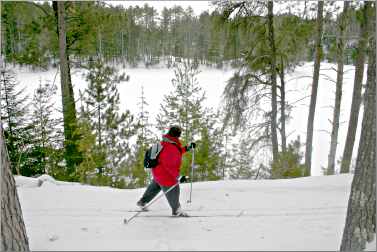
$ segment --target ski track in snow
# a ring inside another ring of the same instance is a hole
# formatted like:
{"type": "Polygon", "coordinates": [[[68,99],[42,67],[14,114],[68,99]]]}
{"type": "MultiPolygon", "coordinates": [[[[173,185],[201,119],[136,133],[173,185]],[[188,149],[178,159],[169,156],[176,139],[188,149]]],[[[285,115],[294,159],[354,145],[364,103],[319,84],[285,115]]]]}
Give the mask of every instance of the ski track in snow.
{"type": "MultiPolygon", "coordinates": [[[[183,207],[189,214],[198,217],[188,218],[171,217],[171,211],[164,196],[150,207],[150,211],[142,213],[127,224],[123,223],[124,218],[128,219],[135,214],[136,203],[145,189],[123,190],[73,184],[44,183],[39,188],[34,181],[19,183],[18,190],[30,244],[31,250],[146,250],[168,251],[183,250],[339,250],[346,215],[347,205],[352,176],[348,175],[322,176],[286,180],[234,181],[220,181],[193,183],[192,204],[185,203],[189,194],[190,184],[181,185],[181,202],[183,207]]],[[[16,176],[16,182],[22,178],[16,176]]]]}

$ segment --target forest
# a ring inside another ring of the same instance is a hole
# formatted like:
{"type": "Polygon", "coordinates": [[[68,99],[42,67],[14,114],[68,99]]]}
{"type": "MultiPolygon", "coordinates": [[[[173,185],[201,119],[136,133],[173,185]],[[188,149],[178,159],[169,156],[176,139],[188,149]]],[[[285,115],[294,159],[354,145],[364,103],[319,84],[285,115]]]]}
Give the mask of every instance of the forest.
{"type": "MultiPolygon", "coordinates": [[[[358,53],[367,43],[367,36],[373,29],[363,23],[371,12],[358,3],[349,3],[343,7],[332,3],[325,3],[320,13],[316,14],[316,3],[305,3],[304,10],[298,10],[293,3],[286,2],[286,11],[273,12],[273,7],[259,2],[242,2],[232,5],[225,1],[214,1],[216,8],[211,14],[207,11],[195,16],[192,7],[184,9],[179,6],[164,9],[160,12],[148,5],[126,7],[100,2],[66,2],[62,11],[63,19],[60,24],[57,2],[3,2],[2,7],[2,53],[5,66],[1,73],[1,112],[7,145],[14,175],[34,176],[46,173],[63,180],[125,188],[144,187],[151,178],[143,166],[144,151],[158,138],[142,105],[138,114],[120,110],[120,96],[117,85],[128,80],[129,76],[119,73],[115,66],[152,68],[157,65],[173,69],[175,76],[173,83],[175,91],[165,97],[163,108],[157,119],[157,128],[161,130],[174,123],[182,126],[184,130],[183,142],[187,143],[192,139],[200,139],[196,160],[199,166],[193,181],[202,181],[235,178],[255,179],[300,177],[310,175],[311,146],[315,106],[315,83],[318,82],[319,68],[314,76],[305,157],[299,149],[306,145],[297,140],[287,144],[286,128],[291,106],[285,99],[285,75],[304,62],[315,61],[317,66],[323,61],[338,64],[337,92],[328,167],[324,170],[324,174],[334,174],[342,79],[341,72],[344,64],[355,64],[359,73],[357,81],[359,101],[355,101],[355,111],[359,110],[361,99],[361,83],[368,52],[358,53]],[[221,111],[211,111],[203,106],[204,94],[197,82],[198,68],[203,65],[215,68],[231,67],[236,70],[224,91],[226,103],[221,111]],[[61,70],[62,114],[59,118],[51,118],[54,109],[51,99],[58,89],[55,84],[41,82],[31,98],[19,86],[11,67],[16,65],[42,71],[59,66],[61,70]],[[85,69],[88,86],[84,92],[74,95],[70,75],[71,69],[85,69]],[[261,147],[270,149],[271,161],[250,168],[250,151],[261,147]],[[241,148],[235,149],[231,155],[224,148],[227,141],[240,129],[246,130],[248,137],[242,137],[241,148]],[[261,118],[257,124],[250,124],[250,117],[261,118]],[[271,109],[259,109],[267,103],[271,103],[271,109]]],[[[355,128],[350,121],[350,146],[345,156],[351,157],[354,143],[355,128]]],[[[341,172],[350,172],[350,159],[344,158],[341,172]]],[[[182,170],[189,174],[190,161],[186,158],[182,170]]],[[[141,96],[141,104],[148,104],[146,100],[141,96]]]]}
{"type": "MultiPolygon", "coordinates": [[[[211,2],[215,9],[195,15],[192,8],[166,7],[160,12],[148,4],[126,7],[103,1],[1,2],[1,69],[0,78],[1,124],[4,135],[7,155],[2,151],[2,158],[9,154],[11,174],[32,177],[48,174],[58,180],[125,189],[146,187],[152,177],[143,164],[145,151],[161,137],[157,132],[161,133],[170,125],[178,125],[183,129],[182,140],[184,145],[196,140],[194,182],[235,179],[281,179],[312,176],[314,123],[321,115],[315,114],[322,63],[332,63],[336,72],[336,91],[333,97],[333,113],[329,143],[328,164],[323,169],[323,175],[337,175],[335,152],[342,153],[338,172],[354,174],[347,215],[355,218],[347,218],[341,250],[362,249],[375,233],[375,218],[363,212],[375,212],[376,116],[375,88],[376,32],[375,2],[369,1],[347,1],[343,2],[323,1],[235,1],[216,0],[211,2]],[[171,68],[174,73],[172,83],[174,90],[165,96],[155,124],[144,108],[148,103],[142,93],[139,113],[121,109],[120,102],[123,97],[117,86],[133,77],[119,71],[120,66],[124,69],[141,68],[151,69],[160,67],[171,68]],[[287,76],[306,62],[313,62],[313,69],[307,118],[290,118],[292,106],[287,99],[287,76]],[[214,111],[204,106],[205,95],[197,79],[202,66],[217,69],[229,67],[235,71],[223,91],[224,103],[221,109],[214,111]],[[20,67],[40,71],[59,68],[60,83],[41,82],[31,97],[19,84],[15,70],[20,67]],[[354,70],[351,110],[346,123],[340,121],[345,65],[352,65],[354,70]],[[306,138],[288,141],[286,126],[289,120],[305,120],[307,125],[306,138]],[[87,87],[81,93],[74,93],[72,74],[77,69],[83,70],[87,87]],[[50,99],[60,90],[61,110],[57,118],[53,116],[57,109],[50,99]],[[261,149],[266,150],[264,163],[250,164],[261,149]],[[347,127],[347,139],[338,139],[339,127],[347,127]],[[226,148],[229,138],[238,141],[230,152],[226,148]],[[362,125],[360,139],[355,136],[359,121],[362,125]],[[343,149],[337,148],[340,141],[345,143],[343,149]],[[357,155],[356,162],[351,161],[353,155],[357,155]]],[[[182,162],[181,174],[190,174],[192,153],[182,162]]]]}

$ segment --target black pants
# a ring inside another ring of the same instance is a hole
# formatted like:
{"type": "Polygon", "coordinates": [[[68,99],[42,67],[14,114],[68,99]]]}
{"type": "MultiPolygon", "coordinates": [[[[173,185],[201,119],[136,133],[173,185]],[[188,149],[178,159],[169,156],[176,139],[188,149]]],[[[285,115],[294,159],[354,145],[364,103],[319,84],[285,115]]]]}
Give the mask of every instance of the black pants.
{"type": "Polygon", "coordinates": [[[142,197],[139,201],[145,204],[149,203],[161,190],[161,188],[165,194],[165,195],[172,210],[172,214],[176,213],[177,210],[180,206],[179,200],[180,190],[179,184],[174,187],[173,189],[166,193],[165,192],[171,188],[172,187],[167,187],[161,186],[156,182],[153,179],[152,181],[147,188],[142,197]]]}

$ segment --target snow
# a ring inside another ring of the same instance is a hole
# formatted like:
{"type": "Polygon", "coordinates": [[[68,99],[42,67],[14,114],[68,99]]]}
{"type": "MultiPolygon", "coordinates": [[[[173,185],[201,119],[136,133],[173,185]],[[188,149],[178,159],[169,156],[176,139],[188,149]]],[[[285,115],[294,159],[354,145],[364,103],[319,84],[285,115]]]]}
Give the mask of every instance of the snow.
{"type": "Polygon", "coordinates": [[[181,204],[189,214],[206,217],[180,218],[170,217],[171,211],[164,196],[150,207],[150,211],[142,213],[128,224],[123,224],[123,219],[131,217],[134,213],[127,211],[137,209],[135,204],[145,189],[117,189],[82,185],[75,183],[50,183],[46,186],[37,187],[33,186],[40,178],[15,177],[31,250],[88,250],[92,251],[99,250],[105,251],[126,250],[136,251],[143,250],[188,250],[192,251],[201,250],[290,250],[324,250],[331,251],[339,249],[345,222],[348,199],[351,187],[352,175],[334,175],[282,180],[236,180],[193,183],[192,203],[186,203],[189,198],[190,184],[182,184],[181,189],[181,204]]]}
{"type": "Polygon", "coordinates": [[[54,179],[54,178],[46,174],[44,174],[40,176],[35,178],[33,177],[15,176],[16,182],[16,187],[31,188],[39,187],[43,186],[47,186],[66,185],[79,185],[81,184],[72,182],[58,181],[54,179]]]}
{"type": "Polygon", "coordinates": [[[366,244],[366,246],[365,250],[368,251],[376,251],[376,234],[374,234],[373,240],[370,242],[366,244]]]}
{"type": "MultiPolygon", "coordinates": [[[[139,107],[142,85],[148,105],[147,109],[149,113],[149,121],[154,126],[156,116],[159,112],[164,95],[169,94],[173,89],[171,81],[174,77],[174,70],[160,67],[152,68],[123,68],[119,66],[120,73],[125,72],[131,79],[118,85],[120,95],[121,111],[129,110],[136,116],[139,112],[139,107]]],[[[334,103],[336,72],[330,68],[336,68],[336,64],[322,62],[321,67],[314,128],[312,162],[312,176],[322,175],[322,167],[327,167],[327,162],[330,145],[331,123],[334,103]]],[[[292,119],[286,123],[288,143],[300,136],[301,143],[305,144],[308,111],[309,107],[313,67],[313,62],[308,62],[296,68],[294,72],[286,75],[287,87],[286,97],[288,102],[294,105],[291,114],[292,119]]],[[[227,81],[231,77],[235,70],[229,69],[220,70],[201,66],[197,77],[199,84],[206,93],[207,99],[204,105],[218,110],[222,101],[222,94],[227,81]]],[[[354,74],[354,66],[346,65],[344,68],[345,72],[341,108],[340,123],[336,161],[341,160],[345,143],[352,97],[354,74]]],[[[39,86],[39,81],[49,81],[58,85],[58,91],[54,99],[58,109],[55,113],[55,117],[61,117],[60,78],[56,68],[43,72],[34,72],[24,68],[16,69],[17,77],[21,84],[26,87],[28,93],[33,94],[35,88],[39,86]]],[[[72,78],[76,100],[79,98],[79,90],[83,91],[87,85],[82,70],[74,69],[72,73],[72,78]]],[[[356,156],[362,118],[362,109],[360,110],[359,123],[353,155],[354,160],[356,156]]],[[[336,171],[339,172],[340,165],[336,162],[336,171]]],[[[78,109],[81,103],[77,101],[78,109]]],[[[156,131],[157,136],[161,133],[156,131]]],[[[259,166],[257,163],[255,168],[259,166]]],[[[304,145],[302,151],[304,152],[304,145]]]]}

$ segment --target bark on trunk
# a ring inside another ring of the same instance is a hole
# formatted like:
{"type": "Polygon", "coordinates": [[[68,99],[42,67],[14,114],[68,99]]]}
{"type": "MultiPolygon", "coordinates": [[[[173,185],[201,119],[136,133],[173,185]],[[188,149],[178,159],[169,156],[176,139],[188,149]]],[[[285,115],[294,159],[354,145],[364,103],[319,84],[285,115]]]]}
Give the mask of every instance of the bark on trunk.
{"type": "Polygon", "coordinates": [[[365,56],[365,51],[367,46],[368,32],[368,11],[372,2],[365,2],[363,10],[363,17],[360,26],[360,36],[358,44],[356,61],[354,83],[354,87],[348,128],[347,135],[341,166],[341,173],[347,173],[350,171],[350,167],[355,139],[357,127],[361,101],[362,87],[363,76],[364,72],[365,56]]]}
{"type": "Polygon", "coordinates": [[[81,161],[81,157],[77,149],[76,142],[77,140],[74,134],[74,132],[77,126],[76,112],[73,89],[71,79],[70,69],[69,62],[69,57],[67,51],[66,29],[65,22],[65,12],[64,1],[59,1],[57,2],[53,2],[54,6],[55,13],[57,17],[58,25],[59,48],[60,70],[61,85],[62,97],[62,101],[64,124],[65,148],[65,159],[67,164],[67,168],[68,174],[72,175],[75,170],[75,166],[81,161]]]}
{"type": "Polygon", "coordinates": [[[284,63],[282,57],[281,58],[281,63],[279,71],[280,82],[281,84],[280,90],[281,98],[280,102],[281,110],[281,134],[282,148],[282,152],[284,152],[285,153],[287,149],[286,142],[286,115],[285,113],[286,109],[285,102],[286,104],[285,93],[285,80],[284,67],[284,63]]]}
{"type": "Polygon", "coordinates": [[[278,152],[279,152],[278,148],[277,129],[277,84],[276,61],[276,50],[274,34],[273,19],[273,1],[268,1],[268,31],[269,29],[268,38],[269,42],[271,51],[271,60],[270,64],[271,72],[271,87],[272,97],[271,104],[272,108],[271,117],[271,136],[273,155],[273,161],[276,161],[278,157],[278,152]]]}
{"type": "Polygon", "coordinates": [[[25,225],[23,219],[22,212],[13,175],[11,171],[10,162],[4,139],[3,130],[0,122],[0,150],[1,190],[1,251],[30,251],[25,225]]]}
{"type": "Polygon", "coordinates": [[[375,34],[370,39],[370,48],[366,90],[364,95],[365,101],[365,105],[362,124],[362,128],[356,164],[355,172],[351,188],[351,192],[348,204],[347,216],[340,251],[361,251],[365,248],[366,242],[371,242],[376,232],[376,195],[375,191],[376,167],[376,78],[376,69],[375,34]]]}
{"type": "Polygon", "coordinates": [[[340,18],[338,28],[337,54],[337,64],[338,62],[337,71],[336,89],[334,110],[332,124],[332,129],[330,146],[330,150],[328,158],[328,162],[327,175],[333,175],[335,171],[335,160],[338,141],[338,134],[340,113],[340,109],[342,94],[343,77],[344,59],[344,42],[345,30],[347,25],[349,2],[345,0],[343,11],[340,18]]]}
{"type": "Polygon", "coordinates": [[[316,47],[315,54],[315,58],[312,89],[308,118],[307,133],[306,143],[305,162],[306,174],[304,175],[310,176],[311,174],[312,146],[314,126],[314,121],[316,105],[319,78],[320,64],[321,59],[322,55],[322,50],[321,41],[323,29],[323,8],[324,2],[319,0],[318,4],[317,17],[317,29],[316,40],[315,49],[316,47]]]}

